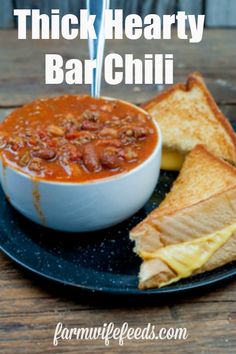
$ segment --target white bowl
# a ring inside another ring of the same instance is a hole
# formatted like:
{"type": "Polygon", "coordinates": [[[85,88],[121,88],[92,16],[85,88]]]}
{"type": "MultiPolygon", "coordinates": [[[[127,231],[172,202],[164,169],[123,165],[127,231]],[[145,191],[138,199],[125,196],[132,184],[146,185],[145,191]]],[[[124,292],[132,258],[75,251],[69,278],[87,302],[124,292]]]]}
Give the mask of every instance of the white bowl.
{"type": "Polygon", "coordinates": [[[114,176],[89,182],[76,183],[56,182],[35,179],[0,160],[0,179],[4,193],[10,202],[18,211],[31,220],[44,226],[61,231],[78,232],[92,231],[106,228],[119,223],[132,215],[142,207],[150,197],[154,190],[159,176],[160,170],[161,153],[162,143],[161,131],[157,123],[155,123],[158,135],[157,145],[149,157],[142,163],[133,169],[126,173],[118,174],[114,176]]]}

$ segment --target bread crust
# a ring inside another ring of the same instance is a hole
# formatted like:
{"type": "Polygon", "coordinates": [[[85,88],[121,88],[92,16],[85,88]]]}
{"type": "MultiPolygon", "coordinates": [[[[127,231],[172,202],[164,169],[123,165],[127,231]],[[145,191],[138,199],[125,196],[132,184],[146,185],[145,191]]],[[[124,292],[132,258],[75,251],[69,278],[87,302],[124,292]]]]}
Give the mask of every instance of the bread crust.
{"type": "MultiPolygon", "coordinates": [[[[220,159],[215,155],[208,150],[203,144],[198,144],[193,150],[201,152],[208,156],[208,159],[216,162],[220,162],[222,166],[231,173],[235,174],[235,178],[236,176],[236,168],[226,161],[222,159],[220,159]]],[[[193,149],[192,151],[188,154],[192,153],[193,149]]]]}
{"type": "MultiPolygon", "coordinates": [[[[204,95],[210,108],[219,124],[223,127],[227,135],[229,136],[235,150],[236,152],[236,135],[231,125],[228,120],[224,115],[219,108],[210,92],[206,86],[204,82],[201,74],[197,72],[193,72],[193,73],[189,75],[186,83],[178,83],[174,85],[165,91],[161,93],[155,97],[142,104],[141,107],[147,111],[149,111],[154,106],[158,103],[168,98],[173,92],[180,90],[184,92],[189,92],[194,87],[198,87],[204,95]]],[[[236,161],[233,163],[236,164],[236,161]]]]}
{"type": "Polygon", "coordinates": [[[185,242],[201,235],[205,236],[214,232],[219,228],[235,222],[236,202],[236,181],[235,185],[206,199],[180,209],[173,210],[166,210],[161,214],[157,215],[153,214],[144,223],[140,224],[138,228],[133,230],[129,237],[135,241],[135,251],[139,256],[143,252],[155,252],[160,248],[171,244],[185,242]],[[227,214],[224,214],[223,206],[228,209],[227,214]],[[200,222],[198,226],[198,221],[200,222]]]}
{"type": "MultiPolygon", "coordinates": [[[[179,210],[184,209],[192,205],[196,204],[200,203],[204,200],[211,198],[213,194],[214,195],[221,194],[225,190],[232,188],[236,183],[236,168],[225,161],[217,157],[209,151],[207,149],[204,145],[197,145],[187,156],[181,171],[178,177],[174,183],[172,189],[166,196],[170,195],[175,192],[173,192],[173,187],[177,185],[181,185],[186,184],[186,179],[183,175],[187,174],[188,168],[185,168],[185,165],[189,164],[190,160],[198,165],[199,159],[202,161],[205,159],[207,164],[210,165],[217,162],[217,165],[222,166],[222,179],[226,176],[229,177],[230,182],[228,187],[220,190],[217,194],[215,192],[208,197],[201,198],[197,203],[196,202],[185,205],[181,205],[175,204],[174,208],[172,204],[171,207],[164,205],[165,200],[155,209],[141,222],[132,229],[130,233],[131,239],[136,240],[136,238],[140,238],[142,234],[147,232],[143,230],[143,225],[147,224],[153,227],[153,219],[172,214],[179,210]],[[235,184],[234,181],[234,175],[235,177],[235,184]]],[[[194,178],[194,176],[189,176],[189,178],[194,178]]],[[[198,189],[202,186],[197,186],[198,189]]]]}

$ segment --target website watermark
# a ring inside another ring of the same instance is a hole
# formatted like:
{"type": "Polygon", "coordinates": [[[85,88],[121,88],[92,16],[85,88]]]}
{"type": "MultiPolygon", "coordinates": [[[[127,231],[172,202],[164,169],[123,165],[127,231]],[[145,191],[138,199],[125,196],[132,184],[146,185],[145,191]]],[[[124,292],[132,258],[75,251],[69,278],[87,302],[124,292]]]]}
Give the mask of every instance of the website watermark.
{"type": "Polygon", "coordinates": [[[117,341],[120,346],[124,345],[126,341],[137,340],[135,341],[144,340],[152,341],[167,340],[173,340],[178,341],[183,340],[187,340],[188,336],[189,336],[187,328],[183,327],[177,327],[179,328],[171,327],[167,328],[165,327],[157,328],[157,326],[150,323],[143,327],[135,327],[129,326],[128,322],[124,322],[121,326],[116,326],[113,322],[105,323],[101,326],[93,327],[74,327],[69,328],[64,326],[62,322],[58,322],[55,328],[53,340],[53,345],[58,346],[61,341],[77,340],[79,341],[83,340],[87,341],[92,340],[102,340],[106,346],[110,346],[110,341],[113,340],[117,341]]]}

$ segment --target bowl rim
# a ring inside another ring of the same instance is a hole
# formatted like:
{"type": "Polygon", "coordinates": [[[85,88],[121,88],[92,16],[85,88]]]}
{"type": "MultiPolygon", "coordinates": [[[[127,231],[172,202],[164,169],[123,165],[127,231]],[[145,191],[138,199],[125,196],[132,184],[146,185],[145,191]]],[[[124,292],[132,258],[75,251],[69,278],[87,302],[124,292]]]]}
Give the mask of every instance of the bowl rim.
{"type": "MultiPolygon", "coordinates": [[[[135,173],[139,170],[145,167],[148,163],[152,161],[152,160],[159,151],[161,155],[162,143],[162,134],[159,125],[153,118],[152,121],[157,131],[157,141],[156,145],[151,153],[148,158],[143,161],[138,165],[132,169],[126,172],[119,173],[112,176],[86,181],[78,182],[51,180],[47,180],[36,176],[32,176],[22,171],[9,163],[0,156],[0,162],[2,162],[2,169],[9,169],[20,175],[20,176],[37,183],[57,185],[80,186],[85,186],[99,184],[103,184],[107,182],[114,182],[129,176],[135,173]]],[[[102,96],[98,98],[101,98],[122,102],[129,105],[146,114],[149,113],[142,108],[134,104],[121,99],[119,99],[108,97],[102,96]]]]}

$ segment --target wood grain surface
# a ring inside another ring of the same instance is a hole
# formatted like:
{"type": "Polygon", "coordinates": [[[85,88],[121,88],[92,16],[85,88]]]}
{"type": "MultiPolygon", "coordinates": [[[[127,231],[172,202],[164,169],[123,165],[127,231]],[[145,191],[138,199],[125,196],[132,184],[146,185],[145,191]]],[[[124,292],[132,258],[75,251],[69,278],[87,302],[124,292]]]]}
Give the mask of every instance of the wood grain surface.
{"type": "MultiPolygon", "coordinates": [[[[2,254],[0,260],[0,353],[6,354],[25,353],[83,353],[167,353],[234,354],[236,346],[236,284],[234,280],[200,293],[198,292],[160,301],[147,298],[139,302],[132,299],[116,298],[85,294],[38,279],[15,264],[2,254]],[[187,341],[127,341],[122,348],[113,340],[109,347],[105,347],[103,341],[62,341],[57,348],[52,343],[55,326],[60,320],[66,327],[83,327],[100,326],[105,322],[113,322],[120,327],[125,320],[133,327],[146,326],[149,322],[159,327],[187,327],[189,334],[187,341]]],[[[16,40],[16,32],[12,30],[0,31],[0,47],[5,49],[0,51],[0,119],[4,118],[13,108],[40,96],[52,95],[66,93],[88,92],[88,87],[44,86],[43,81],[43,54],[49,52],[62,53],[65,58],[78,57],[84,58],[87,54],[86,43],[80,42],[52,41],[30,41],[20,42],[16,40]]],[[[232,123],[236,125],[236,64],[235,57],[236,47],[236,30],[209,30],[205,32],[204,40],[200,45],[190,46],[184,42],[173,40],[165,43],[142,41],[135,42],[132,52],[139,57],[148,52],[173,52],[175,56],[175,81],[185,80],[187,74],[195,70],[201,71],[205,76],[207,82],[222,110],[228,116],[232,123]]],[[[137,103],[142,102],[158,92],[162,87],[149,86],[111,87],[104,85],[103,93],[127,99],[137,103]]],[[[111,42],[107,43],[107,50],[122,53],[131,51],[130,42],[124,41],[111,42]]]]}

